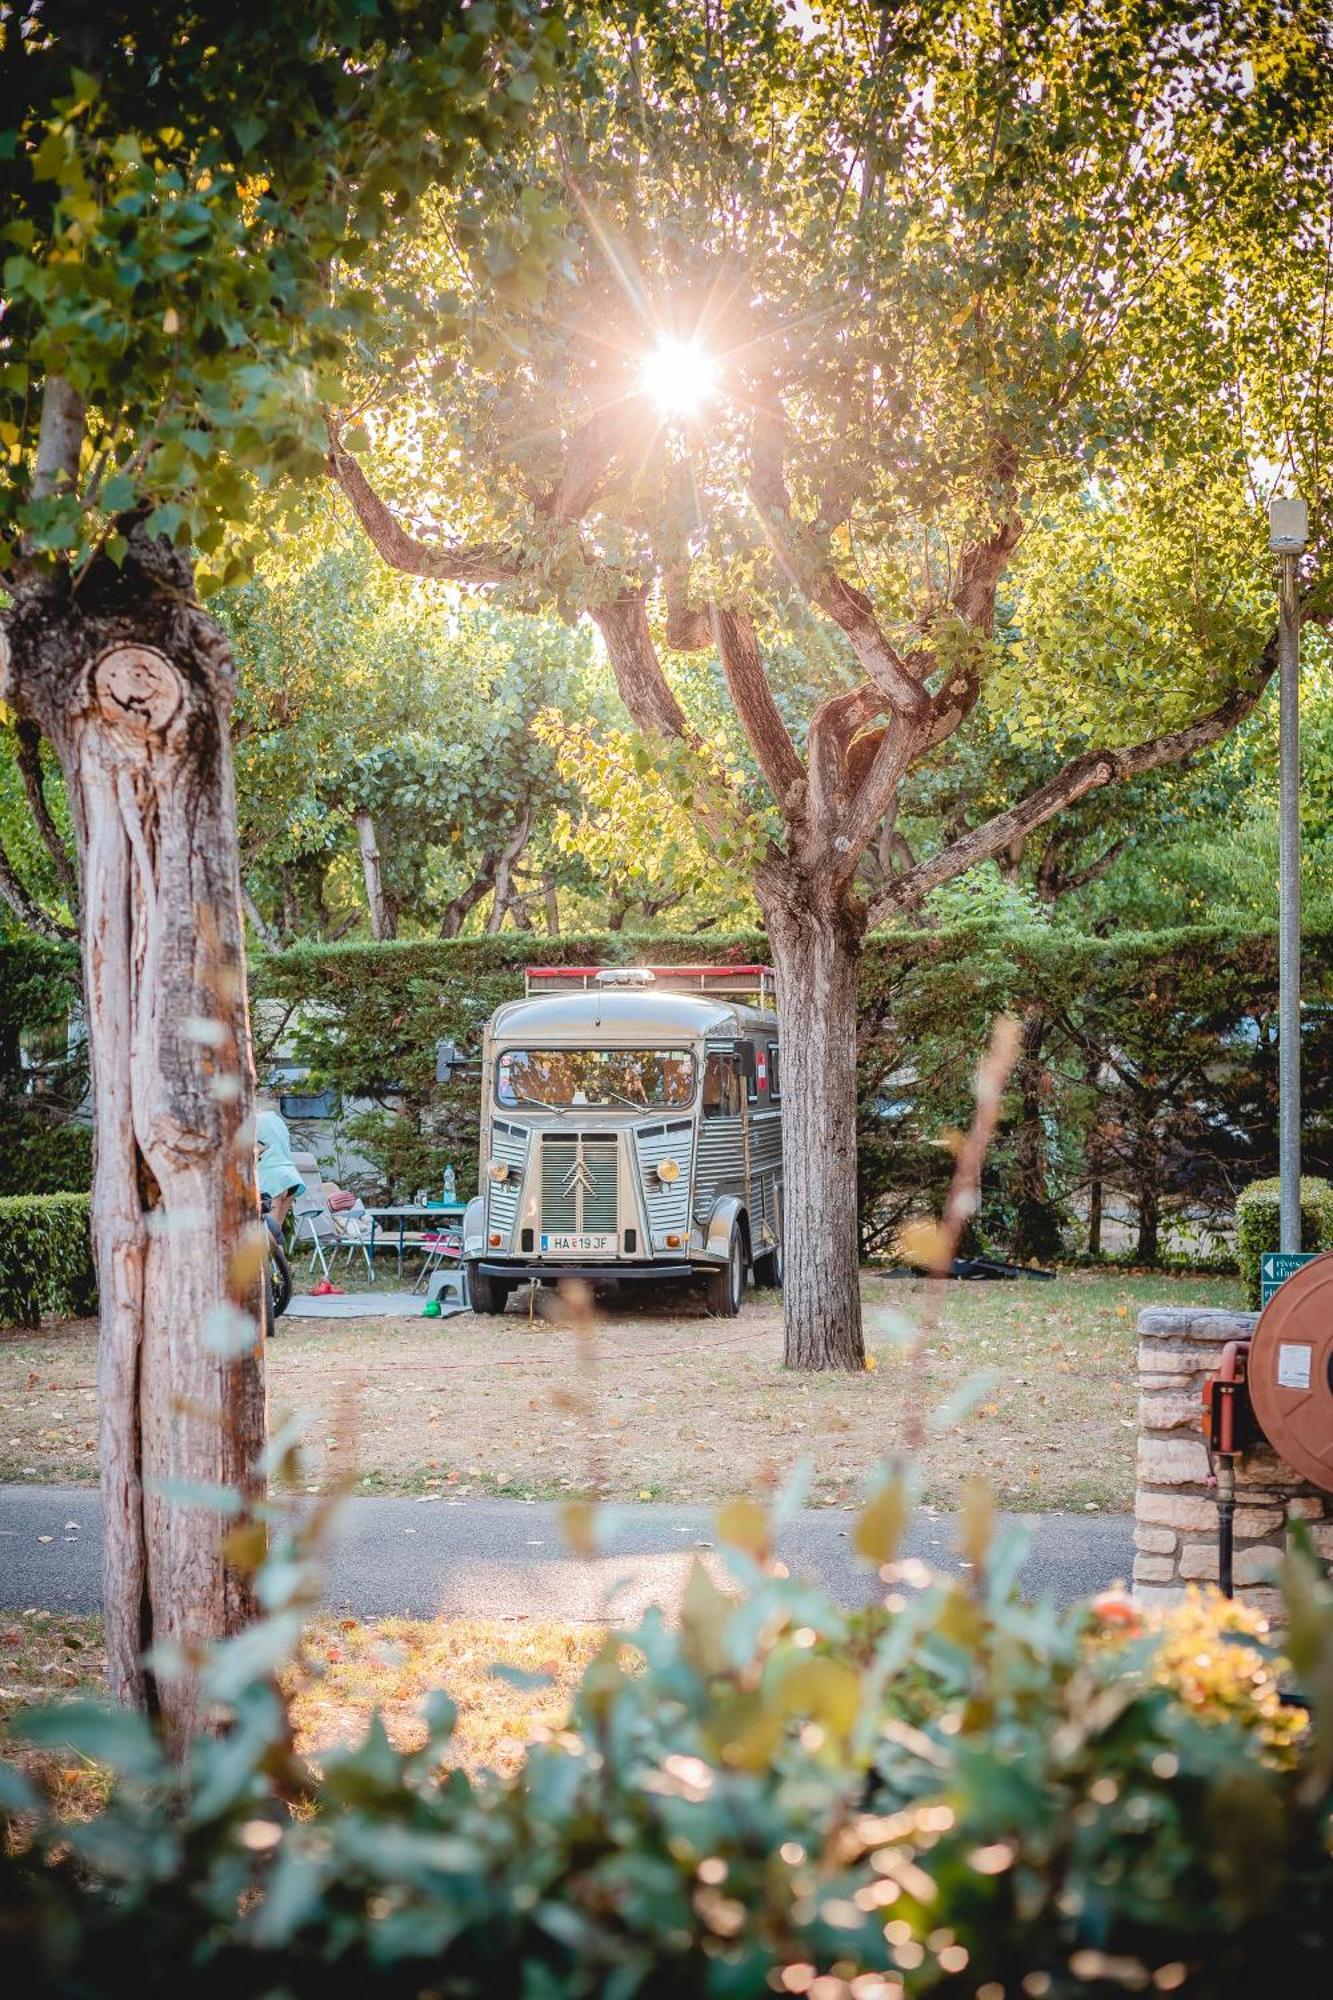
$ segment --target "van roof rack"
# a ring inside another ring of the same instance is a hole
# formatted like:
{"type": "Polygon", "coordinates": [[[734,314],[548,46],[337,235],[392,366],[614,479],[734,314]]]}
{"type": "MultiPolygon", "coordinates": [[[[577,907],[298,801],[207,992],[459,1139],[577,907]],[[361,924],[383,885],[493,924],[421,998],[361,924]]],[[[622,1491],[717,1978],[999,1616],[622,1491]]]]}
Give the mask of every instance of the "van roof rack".
{"type": "Polygon", "coordinates": [[[705,993],[721,997],[737,998],[771,1008],[776,1003],[776,984],[772,968],[765,965],[696,965],[614,966],[533,966],[525,969],[525,989],[528,996],[560,990],[606,988],[630,990],[651,987],[656,990],[705,993]]]}

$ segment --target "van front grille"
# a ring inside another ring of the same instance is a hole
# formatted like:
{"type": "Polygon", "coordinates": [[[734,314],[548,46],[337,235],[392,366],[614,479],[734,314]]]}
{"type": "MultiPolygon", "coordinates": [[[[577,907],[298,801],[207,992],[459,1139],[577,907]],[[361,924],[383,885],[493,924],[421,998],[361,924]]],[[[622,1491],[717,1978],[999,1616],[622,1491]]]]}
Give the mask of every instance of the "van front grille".
{"type": "Polygon", "coordinates": [[[542,1146],[541,1177],[541,1229],[549,1233],[614,1233],[617,1228],[618,1143],[615,1134],[545,1135],[542,1146]]]}

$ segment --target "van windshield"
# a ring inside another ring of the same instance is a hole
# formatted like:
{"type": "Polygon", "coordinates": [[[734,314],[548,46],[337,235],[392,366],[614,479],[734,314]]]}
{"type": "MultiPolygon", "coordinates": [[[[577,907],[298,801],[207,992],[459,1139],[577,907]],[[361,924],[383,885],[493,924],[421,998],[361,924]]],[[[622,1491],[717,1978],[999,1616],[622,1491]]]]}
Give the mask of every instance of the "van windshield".
{"type": "Polygon", "coordinates": [[[553,1107],[629,1105],[633,1108],[690,1105],[695,1091],[695,1062],[690,1052],[679,1050],[600,1049],[514,1050],[499,1055],[496,1076],[496,1098],[501,1105],[542,1104],[553,1107]]]}

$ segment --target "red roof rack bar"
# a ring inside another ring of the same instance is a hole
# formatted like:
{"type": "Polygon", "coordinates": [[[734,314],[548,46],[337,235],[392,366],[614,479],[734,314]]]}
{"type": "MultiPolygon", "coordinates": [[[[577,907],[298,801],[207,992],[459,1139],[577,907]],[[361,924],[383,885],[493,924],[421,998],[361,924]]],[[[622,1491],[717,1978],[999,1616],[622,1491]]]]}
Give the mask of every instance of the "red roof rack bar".
{"type": "Polygon", "coordinates": [[[578,966],[556,965],[525,968],[526,993],[530,996],[559,982],[576,984],[585,989],[590,988],[602,972],[632,974],[637,972],[650,974],[655,985],[660,987],[757,995],[762,1003],[775,1001],[775,977],[771,967],[759,964],[731,965],[714,964],[635,966],[615,964],[611,965],[578,966]]]}

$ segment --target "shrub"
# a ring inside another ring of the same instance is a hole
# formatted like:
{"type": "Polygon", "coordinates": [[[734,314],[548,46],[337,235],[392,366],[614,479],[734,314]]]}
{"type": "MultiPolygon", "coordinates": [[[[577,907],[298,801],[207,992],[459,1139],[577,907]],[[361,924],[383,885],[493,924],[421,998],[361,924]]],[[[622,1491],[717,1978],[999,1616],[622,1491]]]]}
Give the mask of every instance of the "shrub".
{"type": "MultiPolygon", "coordinates": [[[[273,1670],[298,1639],[311,1576],[310,1546],[279,1534],[259,1591],[270,1622],[212,1651],[203,1692],[233,1724],[174,1769],[147,1720],[76,1703],[23,1718],[18,1732],[45,1750],[114,1768],[108,1801],[84,1823],[54,1815],[31,1777],[0,1764],[0,1799],[11,1821],[0,1851],[0,1923],[15,1991],[82,1995],[318,1996],[511,1995],[531,2000],[765,2000],[773,1992],[872,2000],[929,1992],[955,2000],[989,1991],[1091,2000],[1159,1990],[1209,2000],[1255,1991],[1320,1992],[1333,1939],[1333,1865],[1328,1850],[1333,1595],[1300,1553],[1287,1560],[1290,1657],[1315,1705],[1310,1729],[1274,1740],[1268,1701],[1248,1695],[1243,1676],[1272,1671],[1262,1635],[1245,1631],[1242,1679],[1210,1681],[1133,1624],[1109,1639],[1088,1613],[1019,1604],[1011,1592],[1021,1545],[1014,1529],[989,1544],[972,1505],[969,1577],[893,1592],[852,1644],[844,1616],[766,1560],[770,1523],[746,1502],[718,1515],[738,1595],[695,1567],[674,1628],[657,1612],[609,1639],[586,1671],[566,1726],[534,1743],[512,1780],[443,1769],[454,1714],[443,1693],[425,1705],[426,1746],[399,1753],[376,1717],[360,1745],[329,1751],[317,1771],[298,1762],[273,1670]]],[[[891,1557],[902,1496],[887,1487],[862,1517],[857,1546],[877,1564],[891,1557]]],[[[1223,1621],[1198,1610],[1184,1643],[1211,1650],[1230,1644],[1223,1621]]]]}
{"type": "MultiPolygon", "coordinates": [[[[1260,1254],[1277,1248],[1279,1241],[1280,1182],[1275,1178],[1253,1182],[1241,1192],[1236,1204],[1238,1264],[1250,1310],[1260,1309],[1260,1254]]],[[[1333,1249],[1333,1186],[1325,1179],[1303,1176],[1300,1186],[1301,1206],[1301,1248],[1306,1251],[1333,1249]]]]}
{"type": "Polygon", "coordinates": [[[43,1316],[83,1316],[95,1309],[96,1289],[90,1241],[90,1196],[78,1193],[0,1197],[0,1324],[38,1325],[43,1316]]]}

